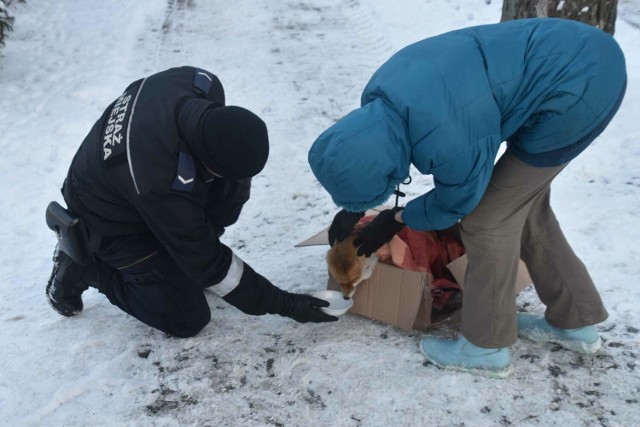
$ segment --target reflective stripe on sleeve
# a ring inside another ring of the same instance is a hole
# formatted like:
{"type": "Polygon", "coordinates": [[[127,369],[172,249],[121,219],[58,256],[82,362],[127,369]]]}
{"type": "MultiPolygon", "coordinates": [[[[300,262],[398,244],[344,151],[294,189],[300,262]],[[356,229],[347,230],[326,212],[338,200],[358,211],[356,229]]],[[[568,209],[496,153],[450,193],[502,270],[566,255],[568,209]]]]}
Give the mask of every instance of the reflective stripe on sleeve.
{"type": "Polygon", "coordinates": [[[227,274],[223,280],[217,284],[206,288],[220,297],[224,297],[238,286],[242,276],[244,268],[244,262],[232,252],[232,259],[227,274]]]}

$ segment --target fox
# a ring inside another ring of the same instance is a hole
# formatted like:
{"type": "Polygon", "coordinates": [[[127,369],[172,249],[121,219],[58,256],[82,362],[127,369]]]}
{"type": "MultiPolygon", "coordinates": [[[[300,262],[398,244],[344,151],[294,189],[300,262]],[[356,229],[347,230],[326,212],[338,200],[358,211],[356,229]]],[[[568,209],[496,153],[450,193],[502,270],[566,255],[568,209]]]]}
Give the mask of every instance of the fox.
{"type": "Polygon", "coordinates": [[[326,257],[329,273],[340,286],[344,298],[349,299],[354,295],[357,286],[363,281],[370,278],[379,260],[378,255],[374,253],[369,258],[363,255],[357,256],[357,249],[353,243],[359,233],[353,233],[343,240],[334,244],[327,252],[326,257]]]}

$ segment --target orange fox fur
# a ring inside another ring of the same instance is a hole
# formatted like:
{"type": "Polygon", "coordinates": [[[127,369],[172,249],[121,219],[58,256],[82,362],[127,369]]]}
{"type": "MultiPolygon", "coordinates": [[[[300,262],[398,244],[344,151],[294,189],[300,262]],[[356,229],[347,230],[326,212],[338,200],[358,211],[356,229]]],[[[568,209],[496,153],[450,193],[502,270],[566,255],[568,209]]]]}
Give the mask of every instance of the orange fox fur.
{"type": "Polygon", "coordinates": [[[344,297],[348,298],[352,297],[356,290],[356,286],[364,280],[370,278],[378,261],[378,256],[374,253],[371,257],[357,256],[357,248],[352,244],[358,234],[352,234],[341,242],[337,242],[329,250],[326,255],[329,272],[334,279],[340,286],[344,297]]]}

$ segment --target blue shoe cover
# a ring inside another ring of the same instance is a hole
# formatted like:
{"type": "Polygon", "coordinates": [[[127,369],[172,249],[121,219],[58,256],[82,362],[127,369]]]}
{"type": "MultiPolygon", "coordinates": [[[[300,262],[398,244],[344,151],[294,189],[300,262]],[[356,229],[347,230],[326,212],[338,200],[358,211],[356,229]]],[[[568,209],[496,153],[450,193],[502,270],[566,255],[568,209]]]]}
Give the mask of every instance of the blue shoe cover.
{"type": "Polygon", "coordinates": [[[510,350],[506,348],[492,349],[479,347],[471,343],[461,335],[458,339],[450,340],[433,337],[428,337],[422,340],[420,346],[422,352],[428,361],[442,368],[450,369],[467,372],[493,378],[503,378],[508,376],[512,371],[510,350]]]}
{"type": "Polygon", "coordinates": [[[543,316],[526,313],[518,313],[518,336],[532,341],[556,343],[566,349],[580,353],[587,354],[593,354],[601,347],[601,340],[595,326],[590,326],[574,329],[563,329],[557,328],[548,323],[543,316]]]}

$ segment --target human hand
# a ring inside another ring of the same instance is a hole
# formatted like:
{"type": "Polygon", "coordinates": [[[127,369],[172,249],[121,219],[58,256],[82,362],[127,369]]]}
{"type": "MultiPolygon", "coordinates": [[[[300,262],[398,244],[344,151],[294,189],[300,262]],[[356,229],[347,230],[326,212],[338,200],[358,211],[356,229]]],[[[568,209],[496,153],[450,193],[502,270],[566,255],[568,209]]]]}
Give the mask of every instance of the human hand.
{"type": "Polygon", "coordinates": [[[347,237],[349,236],[360,219],[364,216],[364,212],[349,212],[343,209],[336,214],[328,231],[329,243],[331,247],[337,242],[343,241],[347,237]]]}
{"type": "Polygon", "coordinates": [[[321,311],[319,307],[328,307],[330,303],[307,294],[290,293],[272,284],[268,279],[257,273],[247,264],[243,262],[243,272],[239,283],[234,289],[222,297],[225,301],[247,314],[253,315],[276,314],[291,318],[301,323],[312,322],[323,322],[338,321],[337,317],[331,316],[321,311]]]}
{"type": "Polygon", "coordinates": [[[285,297],[285,307],[280,314],[280,315],[291,318],[301,323],[313,322],[314,323],[338,321],[337,317],[331,316],[321,311],[319,307],[327,307],[330,305],[328,301],[316,298],[310,295],[304,294],[287,293],[285,297]]]}
{"type": "Polygon", "coordinates": [[[399,222],[395,220],[396,213],[403,208],[388,209],[381,212],[360,232],[357,238],[353,241],[354,246],[358,248],[357,253],[358,256],[364,255],[369,257],[384,244],[388,242],[404,227],[404,223],[399,222]]]}

